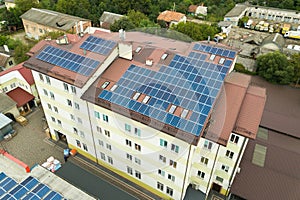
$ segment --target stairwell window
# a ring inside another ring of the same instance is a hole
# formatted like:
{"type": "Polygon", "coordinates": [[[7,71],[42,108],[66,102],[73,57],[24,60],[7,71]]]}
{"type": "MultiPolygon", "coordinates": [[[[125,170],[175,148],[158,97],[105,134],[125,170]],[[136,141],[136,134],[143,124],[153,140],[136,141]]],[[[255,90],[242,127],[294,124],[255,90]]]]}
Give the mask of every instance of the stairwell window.
{"type": "Polygon", "coordinates": [[[198,169],[197,176],[200,177],[202,179],[206,178],[205,177],[205,173],[199,170],[198,169]]]}

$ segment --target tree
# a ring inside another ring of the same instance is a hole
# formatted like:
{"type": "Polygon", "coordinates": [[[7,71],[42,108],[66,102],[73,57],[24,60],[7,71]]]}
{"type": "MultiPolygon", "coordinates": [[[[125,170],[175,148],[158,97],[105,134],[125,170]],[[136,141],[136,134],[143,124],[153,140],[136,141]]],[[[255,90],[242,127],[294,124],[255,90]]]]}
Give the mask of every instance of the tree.
{"type": "Polygon", "coordinates": [[[264,78],[268,81],[273,83],[284,84],[288,84],[292,82],[294,78],[294,67],[288,60],[286,56],[278,51],[274,52],[272,52],[262,55],[257,58],[257,64],[256,62],[258,75],[264,78]]]}
{"type": "Polygon", "coordinates": [[[55,7],[56,7],[55,10],[59,12],[75,16],[78,16],[84,18],[88,18],[90,14],[90,4],[88,0],[58,0],[58,1],[55,7]]]}
{"type": "Polygon", "coordinates": [[[126,17],[124,17],[119,20],[115,21],[114,23],[110,25],[110,30],[113,32],[118,32],[120,29],[127,30],[125,31],[130,30],[136,28],[132,22],[126,17]]]}
{"type": "Polygon", "coordinates": [[[34,8],[39,8],[39,4],[38,0],[17,0],[13,1],[15,2],[17,8],[20,9],[20,10],[22,14],[29,10],[29,9],[34,8]]]}
{"type": "Polygon", "coordinates": [[[292,54],[292,55],[289,61],[290,63],[294,68],[294,82],[298,85],[300,82],[300,53],[296,54],[292,54]]]}

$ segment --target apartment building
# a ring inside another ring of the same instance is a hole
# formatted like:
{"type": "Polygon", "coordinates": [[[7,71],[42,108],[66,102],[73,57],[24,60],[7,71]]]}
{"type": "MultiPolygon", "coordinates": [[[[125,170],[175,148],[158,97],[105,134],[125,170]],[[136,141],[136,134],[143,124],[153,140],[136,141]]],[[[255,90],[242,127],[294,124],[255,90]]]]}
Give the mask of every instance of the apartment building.
{"type": "Polygon", "coordinates": [[[202,42],[187,43],[138,32],[126,33],[121,31],[120,34],[99,32],[74,39],[68,45],[60,45],[53,41],[42,41],[29,51],[31,58],[23,64],[32,70],[50,130],[51,137],[56,140],[64,140],[70,148],[75,148],[81,154],[165,199],[183,199],[188,185],[192,186],[207,195],[211,188],[223,194],[230,190],[230,185],[238,171],[238,166],[248,140],[255,137],[266,97],[263,89],[249,86],[250,77],[231,72],[235,63],[237,51],[221,44],[202,42]],[[260,106],[252,111],[254,103],[260,106]],[[251,114],[248,119],[246,112],[251,114]]]}
{"type": "Polygon", "coordinates": [[[240,4],[236,4],[234,8],[227,13],[224,17],[224,21],[229,21],[233,23],[233,25],[238,25],[238,20],[244,16],[248,16],[248,17],[260,20],[264,20],[273,21],[279,23],[289,23],[297,25],[300,24],[300,13],[296,10],[281,9],[277,8],[267,7],[254,5],[240,4]]]}

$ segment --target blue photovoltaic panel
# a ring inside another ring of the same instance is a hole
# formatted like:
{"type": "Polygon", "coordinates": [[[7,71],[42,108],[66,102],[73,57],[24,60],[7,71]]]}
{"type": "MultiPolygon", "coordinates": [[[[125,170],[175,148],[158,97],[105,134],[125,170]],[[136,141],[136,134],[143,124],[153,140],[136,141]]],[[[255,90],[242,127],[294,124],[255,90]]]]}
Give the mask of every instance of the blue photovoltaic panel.
{"type": "MultiPolygon", "coordinates": [[[[205,62],[207,55],[203,53],[193,51],[187,56],[175,55],[168,66],[161,66],[158,72],[150,69],[141,67],[132,64],[116,84],[119,88],[113,91],[103,90],[98,97],[132,110],[170,125],[179,129],[193,134],[199,136],[220,90],[222,86],[225,77],[232,63],[225,61],[225,65],[218,65],[211,62],[205,62]],[[183,118],[167,112],[171,105],[179,106],[184,109],[188,109],[193,114],[188,118],[183,118]],[[150,96],[150,98],[146,104],[132,99],[136,92],[150,96]]],[[[220,49],[214,47],[196,44],[194,48],[203,49],[210,51],[216,52],[220,49]]],[[[229,51],[225,49],[221,52],[229,51]]]]}
{"type": "Polygon", "coordinates": [[[36,57],[38,59],[51,64],[62,67],[69,70],[80,74],[86,76],[90,76],[93,71],[99,66],[100,62],[89,58],[60,49],[55,47],[49,46],[48,46],[42,50],[36,57]]]}
{"type": "Polygon", "coordinates": [[[93,36],[89,36],[81,45],[80,48],[86,50],[94,52],[99,54],[106,55],[116,46],[116,42],[109,40],[107,40],[93,36]]]}
{"type": "Polygon", "coordinates": [[[212,47],[208,45],[202,44],[200,44],[196,43],[193,48],[194,50],[201,51],[208,53],[209,53],[221,56],[231,58],[231,59],[235,58],[236,54],[236,52],[231,50],[223,49],[225,48],[216,47],[212,47]]]}

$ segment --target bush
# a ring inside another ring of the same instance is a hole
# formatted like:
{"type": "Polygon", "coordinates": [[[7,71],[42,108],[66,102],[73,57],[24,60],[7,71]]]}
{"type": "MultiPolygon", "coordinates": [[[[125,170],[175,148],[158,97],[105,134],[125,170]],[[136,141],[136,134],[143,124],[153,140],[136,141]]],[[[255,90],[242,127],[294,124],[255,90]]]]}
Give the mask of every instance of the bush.
{"type": "Polygon", "coordinates": [[[256,73],[254,72],[252,72],[246,69],[242,64],[238,63],[236,63],[234,67],[234,70],[238,72],[243,73],[250,75],[256,75],[256,73]]]}

